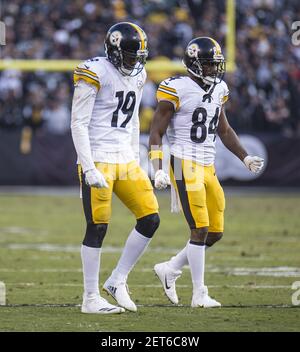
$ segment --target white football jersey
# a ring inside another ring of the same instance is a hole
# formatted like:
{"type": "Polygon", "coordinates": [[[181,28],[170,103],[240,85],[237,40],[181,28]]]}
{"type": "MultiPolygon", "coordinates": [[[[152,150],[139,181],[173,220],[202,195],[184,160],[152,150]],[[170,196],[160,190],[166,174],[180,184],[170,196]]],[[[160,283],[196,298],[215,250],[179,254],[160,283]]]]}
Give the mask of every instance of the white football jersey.
{"type": "Polygon", "coordinates": [[[226,83],[223,81],[216,85],[210,98],[206,96],[208,92],[203,89],[192,79],[188,76],[179,76],[177,77],[171,77],[161,82],[157,91],[157,97],[158,101],[168,100],[174,104],[175,111],[167,130],[167,135],[170,146],[170,151],[172,155],[182,159],[194,160],[203,165],[210,165],[214,163],[215,156],[216,131],[222,106],[228,99],[229,91],[226,83]]]}
{"type": "Polygon", "coordinates": [[[136,76],[132,77],[122,75],[105,57],[96,57],[80,64],[74,71],[74,79],[75,85],[78,81],[83,80],[97,87],[98,92],[95,101],[90,122],[88,128],[91,150],[94,161],[102,161],[115,162],[110,160],[103,160],[103,155],[113,153],[126,154],[126,163],[134,159],[134,153],[132,149],[132,136],[133,128],[139,125],[139,117],[138,112],[144,86],[146,79],[146,73],[145,69],[136,76]]]}

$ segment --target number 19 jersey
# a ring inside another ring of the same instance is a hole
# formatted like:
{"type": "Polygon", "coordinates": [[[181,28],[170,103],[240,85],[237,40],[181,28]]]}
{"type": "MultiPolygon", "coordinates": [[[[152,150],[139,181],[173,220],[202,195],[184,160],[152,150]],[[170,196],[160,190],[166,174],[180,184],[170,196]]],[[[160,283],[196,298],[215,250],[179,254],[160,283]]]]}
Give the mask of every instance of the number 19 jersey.
{"type": "Polygon", "coordinates": [[[94,161],[102,161],[97,159],[97,154],[104,152],[124,152],[131,156],[132,134],[134,126],[139,126],[139,122],[138,111],[142,95],[143,87],[146,80],[146,73],[145,69],[136,76],[132,77],[122,75],[105,57],[96,57],[80,64],[74,71],[74,82],[76,86],[78,81],[82,80],[96,87],[98,92],[95,101],[90,122],[88,127],[91,149],[94,161]]]}
{"type": "Polygon", "coordinates": [[[223,81],[216,85],[211,95],[197,84],[194,80],[187,76],[180,76],[176,77],[171,77],[161,82],[157,91],[157,97],[158,101],[169,101],[174,105],[175,111],[167,130],[167,136],[170,146],[170,150],[171,154],[178,158],[182,159],[193,160],[205,166],[212,165],[215,159],[215,155],[216,131],[218,124],[219,117],[223,103],[227,101],[229,93],[227,84],[223,81]]]}

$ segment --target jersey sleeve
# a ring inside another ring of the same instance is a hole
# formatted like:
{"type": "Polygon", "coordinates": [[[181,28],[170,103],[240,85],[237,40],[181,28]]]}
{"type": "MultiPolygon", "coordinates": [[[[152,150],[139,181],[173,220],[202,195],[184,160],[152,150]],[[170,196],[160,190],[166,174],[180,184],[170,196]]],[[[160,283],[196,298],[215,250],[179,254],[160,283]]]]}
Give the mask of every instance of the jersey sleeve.
{"type": "Polygon", "coordinates": [[[222,99],[221,103],[224,104],[228,101],[229,95],[229,90],[227,84],[223,81],[224,90],[222,99]]]}
{"type": "Polygon", "coordinates": [[[99,76],[95,71],[96,71],[93,66],[87,61],[78,65],[74,71],[74,77],[73,75],[74,81],[74,85],[76,85],[79,80],[82,80],[94,86],[99,90],[101,86],[99,76]]]}
{"type": "Polygon", "coordinates": [[[179,96],[177,90],[174,86],[170,84],[170,80],[169,82],[168,79],[163,81],[159,84],[156,95],[158,102],[163,101],[167,101],[171,102],[174,106],[175,110],[178,110],[180,103],[179,96]]]}
{"type": "Polygon", "coordinates": [[[147,78],[147,73],[145,69],[144,67],[141,73],[142,80],[143,84],[143,87],[145,85],[147,78]]]}

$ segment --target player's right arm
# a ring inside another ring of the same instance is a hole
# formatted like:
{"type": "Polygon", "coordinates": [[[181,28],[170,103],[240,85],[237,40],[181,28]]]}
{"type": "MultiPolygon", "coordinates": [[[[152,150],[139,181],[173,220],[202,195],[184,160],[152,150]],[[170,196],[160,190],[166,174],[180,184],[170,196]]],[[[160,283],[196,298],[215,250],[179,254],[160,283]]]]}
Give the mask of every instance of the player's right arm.
{"type": "Polygon", "coordinates": [[[108,187],[104,177],[96,168],[93,159],[91,150],[88,130],[97,93],[100,88],[99,78],[93,72],[78,66],[74,73],[74,80],[75,86],[72,104],[71,123],[71,129],[73,141],[85,178],[86,183],[90,186],[99,188],[104,187],[108,187]]]}
{"type": "Polygon", "coordinates": [[[149,156],[155,171],[155,187],[159,189],[165,188],[170,184],[170,180],[168,175],[162,170],[162,161],[163,157],[162,146],[162,138],[165,133],[173,115],[175,111],[174,106],[171,102],[167,101],[160,101],[157,106],[153,119],[150,131],[149,144],[149,156]]]}

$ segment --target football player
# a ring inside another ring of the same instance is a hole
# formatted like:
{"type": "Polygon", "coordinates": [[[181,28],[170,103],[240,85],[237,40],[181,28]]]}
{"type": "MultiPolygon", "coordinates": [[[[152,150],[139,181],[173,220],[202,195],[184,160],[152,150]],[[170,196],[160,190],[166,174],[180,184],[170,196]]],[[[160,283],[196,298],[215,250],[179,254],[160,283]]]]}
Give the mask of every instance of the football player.
{"type": "Polygon", "coordinates": [[[185,264],[189,264],[193,284],[192,307],[218,307],[222,305],[209,296],[207,288],[204,283],[205,253],[205,248],[209,248],[222,238],[223,232],[225,201],[223,190],[219,182],[214,169],[216,133],[227,148],[240,159],[251,172],[258,173],[263,167],[263,159],[256,156],[250,156],[242,146],[237,135],[228,123],[225,113],[224,105],[229,95],[229,90],[223,79],[225,71],[225,61],[220,46],[214,39],[207,37],[198,37],[189,42],[185,51],[183,62],[188,72],[186,76],[171,77],[161,82],[157,91],[158,106],[155,112],[150,134],[150,158],[156,171],[155,176],[155,187],[159,189],[166,188],[170,182],[169,175],[162,170],[162,136],[166,133],[169,141],[171,158],[170,163],[170,176],[182,209],[190,229],[190,239],[187,244],[177,255],[166,262],[156,264],[154,270],[161,282],[167,296],[173,304],[178,304],[178,299],[175,286],[175,280],[182,274],[181,269],[185,264]]]}
{"type": "Polygon", "coordinates": [[[71,127],[73,140],[78,157],[83,206],[86,222],[86,230],[81,249],[84,284],[83,302],[81,311],[85,313],[112,314],[124,312],[124,308],[131,311],[138,310],[135,304],[130,298],[126,282],[128,275],[146,248],[159,225],[158,204],[150,180],[139,165],[139,122],[138,111],[146,76],[144,67],[148,54],[146,33],[138,26],[127,21],[113,25],[108,31],[105,40],[106,57],[97,57],[83,62],[75,69],[74,76],[75,89],[72,106],[72,118],[71,127]],[[136,226],[130,233],[117,266],[103,285],[103,289],[116,300],[119,306],[109,304],[99,293],[99,278],[101,249],[111,215],[112,192],[114,192],[135,216],[137,220],[136,226]]]}

